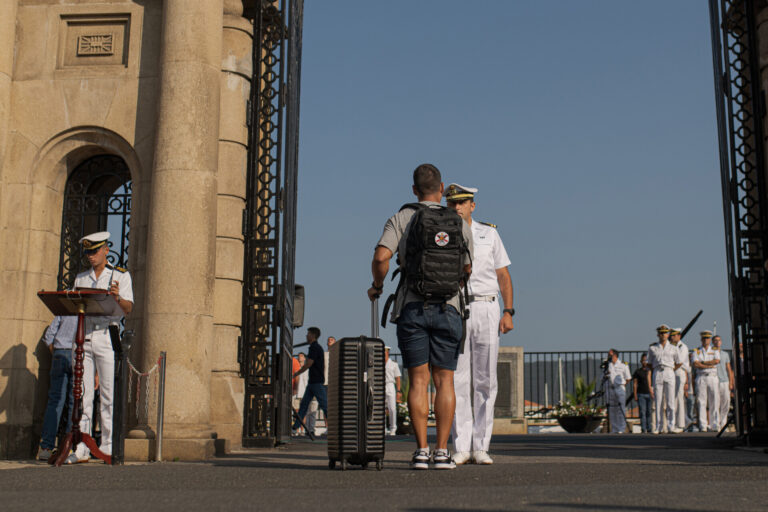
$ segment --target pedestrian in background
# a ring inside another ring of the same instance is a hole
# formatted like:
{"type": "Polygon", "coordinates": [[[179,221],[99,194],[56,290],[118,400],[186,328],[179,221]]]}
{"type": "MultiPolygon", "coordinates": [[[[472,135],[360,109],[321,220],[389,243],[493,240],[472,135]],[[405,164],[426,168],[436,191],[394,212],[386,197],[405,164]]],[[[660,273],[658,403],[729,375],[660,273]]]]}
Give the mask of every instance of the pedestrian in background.
{"type": "Polygon", "coordinates": [[[609,418],[612,433],[624,433],[626,430],[626,384],[632,379],[627,365],[619,359],[619,352],[615,349],[610,349],[608,355],[609,362],[608,367],[608,389],[609,395],[607,399],[609,406],[609,418]]]}
{"type": "Polygon", "coordinates": [[[633,383],[633,399],[637,402],[642,433],[648,433],[652,431],[651,414],[651,371],[648,363],[646,354],[642,354],[641,359],[641,366],[635,370],[632,377],[633,383]]]}
{"type": "Polygon", "coordinates": [[[38,451],[38,459],[47,461],[52,455],[56,442],[56,437],[61,419],[62,412],[66,403],[68,412],[65,433],[70,431],[72,424],[71,418],[73,410],[73,377],[72,362],[73,344],[76,333],[78,320],[78,316],[56,316],[44,334],[43,341],[48,347],[52,355],[48,399],[44,416],[40,447],[38,451]]]}

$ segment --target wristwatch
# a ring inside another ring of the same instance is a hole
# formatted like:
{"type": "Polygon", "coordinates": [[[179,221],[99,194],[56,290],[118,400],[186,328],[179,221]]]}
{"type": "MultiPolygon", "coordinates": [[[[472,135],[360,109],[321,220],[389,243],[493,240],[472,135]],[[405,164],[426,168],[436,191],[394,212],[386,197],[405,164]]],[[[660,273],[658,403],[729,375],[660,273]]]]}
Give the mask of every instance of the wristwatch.
{"type": "Polygon", "coordinates": [[[511,317],[515,315],[515,309],[513,308],[505,308],[507,309],[503,309],[503,313],[509,313],[511,317]]]}

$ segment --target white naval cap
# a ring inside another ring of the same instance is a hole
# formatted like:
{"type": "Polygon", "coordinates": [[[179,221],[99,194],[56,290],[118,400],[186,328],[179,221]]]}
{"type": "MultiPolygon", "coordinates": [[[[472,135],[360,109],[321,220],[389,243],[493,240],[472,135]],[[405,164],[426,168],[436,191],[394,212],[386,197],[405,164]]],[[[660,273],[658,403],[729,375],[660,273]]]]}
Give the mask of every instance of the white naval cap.
{"type": "Polygon", "coordinates": [[[670,328],[670,334],[680,334],[682,331],[682,329],[678,327],[674,327],[676,328],[670,328]]]}
{"type": "Polygon", "coordinates": [[[90,234],[81,238],[79,241],[83,246],[84,250],[92,250],[100,247],[104,245],[110,237],[110,233],[106,231],[103,231],[90,234]]]}
{"type": "Polygon", "coordinates": [[[455,183],[451,183],[446,188],[444,192],[444,197],[449,201],[456,201],[474,198],[474,194],[478,192],[477,188],[466,187],[455,183]]]}

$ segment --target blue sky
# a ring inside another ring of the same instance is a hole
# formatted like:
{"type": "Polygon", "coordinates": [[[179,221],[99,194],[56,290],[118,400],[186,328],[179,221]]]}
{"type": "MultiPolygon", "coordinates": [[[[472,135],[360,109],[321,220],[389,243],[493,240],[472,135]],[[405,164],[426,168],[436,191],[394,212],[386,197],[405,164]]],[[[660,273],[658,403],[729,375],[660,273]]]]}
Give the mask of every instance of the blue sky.
{"type": "MultiPolygon", "coordinates": [[[[497,224],[510,256],[517,314],[514,331],[502,337],[502,345],[522,345],[526,351],[642,349],[655,339],[654,329],[661,322],[683,327],[700,308],[705,312],[694,329],[710,328],[715,320],[729,347],[730,327],[707,3],[702,1],[554,0],[545,2],[420,0],[379,2],[329,0],[305,2],[302,81],[297,260],[296,281],[306,286],[305,326],[319,325],[324,335],[353,336],[369,332],[369,306],[364,293],[370,283],[370,259],[384,223],[402,204],[414,200],[410,190],[412,169],[424,161],[437,165],[445,180],[479,188],[475,218],[497,224]]],[[[380,333],[387,344],[397,345],[393,326],[380,333]]],[[[696,335],[685,338],[689,345],[699,343],[696,335]]],[[[303,340],[305,327],[295,333],[303,340]]],[[[388,281],[385,294],[395,287],[388,281]]]]}

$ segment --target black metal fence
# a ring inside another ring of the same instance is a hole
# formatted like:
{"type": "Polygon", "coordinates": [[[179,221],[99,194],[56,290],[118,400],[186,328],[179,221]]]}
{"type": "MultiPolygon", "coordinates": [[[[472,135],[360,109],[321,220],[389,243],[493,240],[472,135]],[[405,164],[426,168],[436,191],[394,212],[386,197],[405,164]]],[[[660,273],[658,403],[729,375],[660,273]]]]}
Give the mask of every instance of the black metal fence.
{"type": "MultiPolygon", "coordinates": [[[[574,382],[577,376],[582,376],[587,383],[595,382],[595,391],[600,392],[604,374],[600,366],[607,357],[607,351],[543,352],[524,352],[524,410],[527,417],[549,417],[549,408],[566,399],[566,393],[574,393],[574,382]]],[[[631,374],[640,366],[641,355],[648,351],[620,351],[620,359],[628,364],[631,374]]],[[[598,404],[605,405],[604,396],[593,399],[598,404]]],[[[632,391],[631,381],[627,386],[628,397],[632,391]]],[[[634,410],[627,410],[627,417],[633,417],[634,410]]]]}

